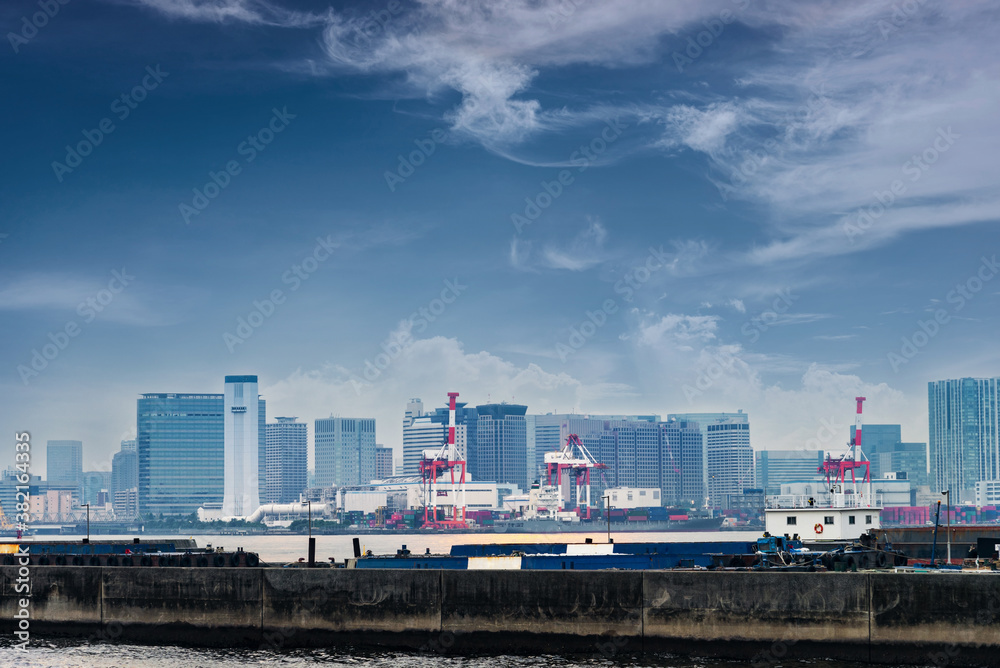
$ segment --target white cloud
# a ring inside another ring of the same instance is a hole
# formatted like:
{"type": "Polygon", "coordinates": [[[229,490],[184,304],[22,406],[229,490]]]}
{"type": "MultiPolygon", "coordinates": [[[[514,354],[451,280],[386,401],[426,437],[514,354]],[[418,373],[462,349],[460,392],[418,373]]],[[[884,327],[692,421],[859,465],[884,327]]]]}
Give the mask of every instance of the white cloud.
{"type": "Polygon", "coordinates": [[[325,15],[287,10],[277,4],[263,0],[126,0],[124,1],[149,7],[170,17],[196,21],[221,23],[230,22],[240,22],[252,24],[276,26],[290,28],[316,26],[327,20],[325,15]]]}
{"type": "Polygon", "coordinates": [[[520,366],[488,352],[468,353],[460,342],[453,338],[436,337],[412,341],[374,382],[369,382],[342,366],[329,364],[310,371],[298,370],[283,380],[264,386],[260,392],[267,397],[269,413],[278,415],[290,411],[308,421],[334,414],[349,416],[343,412],[348,406],[352,417],[376,417],[378,441],[395,448],[400,457],[402,433],[400,425],[407,400],[414,396],[415,388],[420,388],[419,395],[428,407],[444,406],[447,391],[460,391],[460,400],[471,404],[504,401],[528,404],[530,412],[564,411],[595,411],[607,401],[617,399],[632,391],[627,386],[602,383],[588,384],[563,372],[550,372],[533,363],[520,366]]]}

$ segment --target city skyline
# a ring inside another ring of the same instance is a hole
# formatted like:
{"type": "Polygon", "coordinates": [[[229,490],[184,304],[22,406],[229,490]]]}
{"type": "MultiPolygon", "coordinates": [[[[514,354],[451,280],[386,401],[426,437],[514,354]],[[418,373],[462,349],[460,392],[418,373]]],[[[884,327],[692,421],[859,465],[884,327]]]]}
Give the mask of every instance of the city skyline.
{"type": "MultiPolygon", "coordinates": [[[[8,85],[22,103],[8,109],[4,220],[0,224],[3,391],[10,398],[0,428],[44,440],[77,439],[89,444],[85,469],[107,469],[118,440],[132,436],[132,401],[140,392],[210,388],[225,374],[254,371],[275,413],[313,421],[334,412],[395,424],[396,408],[417,392],[428,398],[456,389],[479,402],[510,401],[543,413],[667,414],[743,409],[755,416],[754,439],[774,449],[801,447],[834,420],[839,445],[850,399],[866,395],[871,421],[905,425],[912,441],[927,442],[926,383],[931,379],[1000,374],[1000,355],[990,338],[1000,322],[995,244],[997,162],[998,10],[989,3],[918,3],[897,22],[893,2],[761,5],[743,0],[667,3],[471,2],[459,13],[447,2],[314,2],[310,0],[134,0],[74,4],[2,52],[8,85]]],[[[0,6],[0,21],[18,31],[39,6],[18,1],[0,6]]],[[[399,452],[396,429],[378,437],[399,452]]]]}

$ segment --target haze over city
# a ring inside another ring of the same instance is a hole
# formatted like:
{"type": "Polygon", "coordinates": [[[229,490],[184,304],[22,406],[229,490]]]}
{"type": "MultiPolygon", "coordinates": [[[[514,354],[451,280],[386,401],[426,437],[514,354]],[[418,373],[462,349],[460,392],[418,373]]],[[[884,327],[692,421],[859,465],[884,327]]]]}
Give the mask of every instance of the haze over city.
{"type": "MultiPolygon", "coordinates": [[[[5,433],[31,431],[33,441],[83,440],[85,469],[107,469],[121,439],[135,436],[137,396],[152,392],[220,392],[226,374],[255,374],[271,416],[376,418],[378,441],[401,451],[403,410],[411,397],[439,407],[450,390],[472,403],[507,401],[527,405],[530,413],[658,414],[744,410],[751,416],[753,448],[801,449],[831,421],[838,431],[819,445],[835,452],[848,439],[855,396],[864,395],[867,421],[902,425],[905,440],[927,442],[927,381],[998,375],[997,189],[998,15],[991,3],[761,3],[739,0],[696,2],[452,2],[323,3],[234,0],[125,0],[113,3],[67,3],[33,32],[22,20],[39,10],[36,2],[6,2],[0,11],[9,46],[2,56],[7,99],[0,230],[3,390],[8,403],[0,418],[5,433]]],[[[44,448],[36,449],[32,470],[44,472],[44,448]]],[[[13,462],[13,441],[1,450],[13,462]]]]}

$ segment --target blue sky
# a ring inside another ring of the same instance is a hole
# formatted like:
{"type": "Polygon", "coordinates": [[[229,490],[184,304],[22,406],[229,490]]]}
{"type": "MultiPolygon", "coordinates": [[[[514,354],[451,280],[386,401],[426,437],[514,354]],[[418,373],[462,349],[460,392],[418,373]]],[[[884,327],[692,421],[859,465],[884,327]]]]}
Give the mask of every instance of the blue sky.
{"type": "MultiPolygon", "coordinates": [[[[652,413],[747,409],[755,448],[840,447],[848,435],[854,396],[864,393],[869,422],[902,422],[905,440],[926,440],[926,381],[950,377],[998,375],[997,235],[1000,80],[997,34],[1000,12],[990,3],[829,2],[512,0],[332,3],[255,0],[125,0],[68,3],[41,19],[39,3],[16,0],[1,7],[5,158],[0,165],[0,301],[5,433],[31,430],[41,473],[46,439],[83,439],[86,468],[107,468],[119,440],[135,432],[135,397],[142,392],[220,392],[225,374],[257,373],[270,416],[375,416],[379,441],[399,447],[404,403],[412,396],[438,406],[452,389],[471,402],[514,399],[535,412],[652,413]],[[836,438],[816,438],[830,420],[841,429],[836,438]]],[[[1,450],[13,462],[13,438],[1,450]]]]}

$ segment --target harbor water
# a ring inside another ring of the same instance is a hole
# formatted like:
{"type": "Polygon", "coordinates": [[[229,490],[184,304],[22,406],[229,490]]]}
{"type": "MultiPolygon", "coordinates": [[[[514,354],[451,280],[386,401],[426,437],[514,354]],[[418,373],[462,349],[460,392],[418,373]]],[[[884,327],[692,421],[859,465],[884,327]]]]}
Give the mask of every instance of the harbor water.
{"type": "MultiPolygon", "coordinates": [[[[113,644],[88,644],[77,641],[34,640],[27,652],[14,649],[6,638],[0,644],[0,665],[6,667],[29,668],[244,668],[250,666],[340,666],[347,668],[584,668],[607,666],[625,666],[633,668],[738,668],[749,665],[746,661],[725,661],[672,656],[633,657],[625,653],[611,655],[595,647],[592,655],[583,654],[566,657],[551,655],[523,656],[504,655],[469,657],[443,656],[415,653],[393,652],[355,652],[347,648],[320,650],[301,650],[277,652],[269,650],[219,650],[113,644]]],[[[861,668],[864,664],[818,660],[767,662],[767,668],[861,668]]]]}

